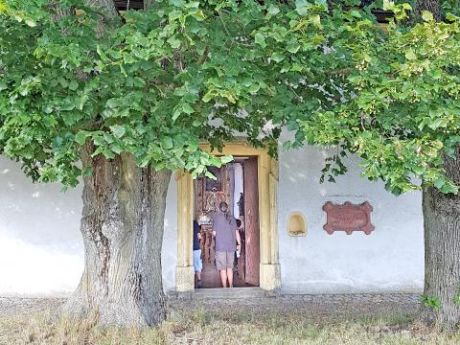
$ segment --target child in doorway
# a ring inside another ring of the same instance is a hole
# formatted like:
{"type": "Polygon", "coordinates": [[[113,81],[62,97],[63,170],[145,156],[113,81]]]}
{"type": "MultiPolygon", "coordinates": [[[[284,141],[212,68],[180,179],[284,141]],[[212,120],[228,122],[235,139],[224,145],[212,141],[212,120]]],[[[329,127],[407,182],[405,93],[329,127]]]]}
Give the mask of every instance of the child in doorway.
{"type": "Polygon", "coordinates": [[[202,266],[201,251],[201,237],[200,226],[196,220],[194,220],[193,223],[193,262],[196,279],[196,285],[197,289],[202,287],[201,275],[203,264],[202,266]]]}

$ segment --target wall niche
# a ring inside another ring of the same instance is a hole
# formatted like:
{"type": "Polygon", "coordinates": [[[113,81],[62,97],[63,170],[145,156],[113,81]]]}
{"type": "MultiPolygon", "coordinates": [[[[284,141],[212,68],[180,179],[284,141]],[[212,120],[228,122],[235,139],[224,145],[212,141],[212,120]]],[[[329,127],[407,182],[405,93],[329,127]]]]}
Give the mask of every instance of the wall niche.
{"type": "Polygon", "coordinates": [[[289,215],[287,228],[289,236],[297,237],[302,236],[306,236],[307,232],[307,225],[304,217],[302,213],[300,212],[293,212],[289,215]]]}

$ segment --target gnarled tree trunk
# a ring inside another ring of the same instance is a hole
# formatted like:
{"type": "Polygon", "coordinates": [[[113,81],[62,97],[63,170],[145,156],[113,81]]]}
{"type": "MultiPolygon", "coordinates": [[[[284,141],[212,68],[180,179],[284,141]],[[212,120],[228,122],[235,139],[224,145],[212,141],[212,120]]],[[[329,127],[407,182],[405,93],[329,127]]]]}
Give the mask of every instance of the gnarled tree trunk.
{"type": "Polygon", "coordinates": [[[161,255],[167,192],[171,175],[171,171],[156,171],[150,168],[139,168],[131,155],[121,155],[112,160],[108,160],[100,156],[90,157],[91,148],[87,147],[82,156],[83,165],[92,167],[92,175],[84,177],[83,203],[84,203],[81,227],[85,250],[85,269],[78,288],[65,306],[65,312],[84,316],[90,313],[97,313],[100,324],[131,325],[143,326],[157,324],[165,319],[166,309],[162,284],[161,255]]]}
{"type": "MultiPolygon", "coordinates": [[[[452,329],[460,323],[460,306],[456,300],[460,293],[460,195],[446,195],[433,188],[424,188],[423,193],[423,204],[425,243],[425,282],[424,295],[438,299],[441,304],[439,310],[431,310],[425,306],[422,308],[421,315],[425,320],[427,316],[437,322],[446,329],[452,329]]],[[[442,20],[440,0],[416,0],[415,15],[420,18],[422,11],[430,11],[437,21],[442,20]]],[[[447,174],[456,184],[460,186],[460,145],[457,150],[455,159],[445,157],[444,164],[447,174]]]]}
{"type": "MultiPolygon", "coordinates": [[[[440,310],[430,310],[426,306],[422,312],[423,317],[429,316],[447,329],[452,329],[460,323],[460,303],[456,300],[460,294],[460,195],[446,195],[433,188],[426,188],[423,192],[423,204],[425,239],[425,288],[424,295],[438,299],[441,303],[440,310]]],[[[460,181],[460,146],[458,146],[456,159],[445,158],[445,167],[448,175],[459,185],[460,181]]]]}

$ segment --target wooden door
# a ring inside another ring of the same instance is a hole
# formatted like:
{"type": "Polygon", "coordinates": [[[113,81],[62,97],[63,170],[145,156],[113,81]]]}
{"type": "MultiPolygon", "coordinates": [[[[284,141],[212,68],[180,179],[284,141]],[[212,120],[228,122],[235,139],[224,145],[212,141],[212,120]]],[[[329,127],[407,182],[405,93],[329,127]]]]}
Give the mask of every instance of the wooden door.
{"type": "Polygon", "coordinates": [[[258,286],[259,284],[260,247],[260,239],[258,203],[258,166],[256,157],[251,157],[243,163],[244,187],[244,210],[245,240],[245,282],[252,285],[258,286]]]}

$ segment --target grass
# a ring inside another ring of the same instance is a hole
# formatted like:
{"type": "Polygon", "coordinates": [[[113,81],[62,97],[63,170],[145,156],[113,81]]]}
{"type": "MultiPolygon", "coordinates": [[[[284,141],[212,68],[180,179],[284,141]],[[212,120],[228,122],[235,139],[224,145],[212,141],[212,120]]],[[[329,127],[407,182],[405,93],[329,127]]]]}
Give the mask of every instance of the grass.
{"type": "Polygon", "coordinates": [[[210,313],[203,310],[196,310],[192,313],[178,313],[172,316],[158,328],[143,329],[109,328],[96,326],[94,321],[88,320],[79,322],[66,319],[53,320],[50,313],[42,313],[32,316],[26,315],[10,317],[0,317],[0,344],[11,345],[21,344],[50,345],[122,345],[204,344],[215,345],[259,344],[267,345],[284,344],[295,345],[299,344],[318,345],[371,345],[375,344],[396,345],[460,345],[460,333],[449,335],[413,322],[410,318],[404,315],[392,315],[376,318],[369,317],[350,319],[349,318],[330,320],[323,318],[312,319],[304,315],[292,314],[256,313],[247,310],[240,312],[234,310],[210,313]]]}

